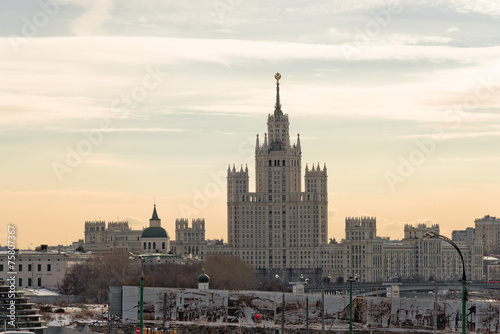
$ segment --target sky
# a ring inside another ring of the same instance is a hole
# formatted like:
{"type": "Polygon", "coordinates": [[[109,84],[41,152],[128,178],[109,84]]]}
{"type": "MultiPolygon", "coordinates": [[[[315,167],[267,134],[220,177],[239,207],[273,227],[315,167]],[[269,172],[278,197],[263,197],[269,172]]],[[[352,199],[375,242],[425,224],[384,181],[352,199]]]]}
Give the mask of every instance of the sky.
{"type": "Polygon", "coordinates": [[[402,239],[404,224],[439,223],[441,234],[451,236],[452,230],[474,226],[474,220],[487,215],[500,216],[500,3],[485,0],[423,1],[262,1],[258,0],[168,1],[0,0],[0,245],[6,245],[10,226],[15,226],[16,248],[33,248],[41,244],[68,244],[84,237],[84,221],[101,220],[110,221],[127,220],[134,230],[147,227],[155,203],[164,228],[173,239],[175,218],[206,218],[206,238],[227,238],[226,172],[228,164],[249,165],[251,190],[255,189],[254,152],[256,135],[264,136],[268,114],[274,112],[276,72],[281,72],[280,91],[282,110],[289,115],[292,145],[300,132],[302,151],[302,166],[328,165],[329,238],[343,239],[345,217],[376,216],[378,236],[402,239]]]}

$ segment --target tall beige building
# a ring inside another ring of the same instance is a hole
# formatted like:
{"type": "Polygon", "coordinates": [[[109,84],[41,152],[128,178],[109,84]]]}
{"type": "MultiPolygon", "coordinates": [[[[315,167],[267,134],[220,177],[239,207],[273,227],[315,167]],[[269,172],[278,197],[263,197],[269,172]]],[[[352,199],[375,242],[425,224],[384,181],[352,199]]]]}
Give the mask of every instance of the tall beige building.
{"type": "Polygon", "coordinates": [[[487,215],[485,217],[475,220],[475,237],[477,241],[483,242],[484,248],[484,253],[500,254],[500,218],[494,217],[487,215]]]}
{"type": "Polygon", "coordinates": [[[327,198],[327,173],[326,166],[314,165],[310,169],[306,164],[304,190],[302,190],[302,154],[299,134],[295,145],[290,143],[288,115],[282,112],[279,93],[279,80],[281,76],[277,72],[276,99],[274,113],[269,115],[267,122],[268,129],[262,144],[257,134],[255,152],[256,192],[249,192],[249,179],[248,168],[242,166],[238,169],[229,167],[227,173],[228,237],[228,243],[233,246],[234,255],[257,268],[269,269],[302,268],[320,268],[320,245],[326,243],[328,234],[327,198]]]}

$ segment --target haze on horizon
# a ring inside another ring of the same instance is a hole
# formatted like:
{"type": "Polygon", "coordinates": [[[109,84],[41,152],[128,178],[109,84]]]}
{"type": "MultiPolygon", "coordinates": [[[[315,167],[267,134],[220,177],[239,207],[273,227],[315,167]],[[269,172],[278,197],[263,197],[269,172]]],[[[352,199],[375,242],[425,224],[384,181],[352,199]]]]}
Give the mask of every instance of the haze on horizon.
{"type": "Polygon", "coordinates": [[[498,190],[500,185],[500,4],[484,0],[426,1],[265,1],[221,0],[192,3],[173,1],[150,1],[143,3],[109,0],[90,2],[80,0],[3,1],[0,16],[0,97],[0,246],[7,243],[7,224],[17,225],[17,246],[22,248],[70,243],[83,238],[85,220],[127,220],[136,230],[147,226],[155,201],[162,224],[173,239],[175,218],[206,218],[207,238],[227,238],[226,173],[228,164],[248,165],[252,192],[255,188],[254,155],[256,133],[263,139],[268,114],[274,111],[275,95],[274,72],[281,72],[280,91],[283,112],[289,114],[291,142],[301,133],[302,163],[327,165],[329,178],[329,238],[344,238],[344,217],[360,215],[377,217],[378,235],[402,238],[404,223],[439,222],[442,234],[450,236],[452,230],[474,226],[474,219],[489,215],[500,215],[498,190]]]}

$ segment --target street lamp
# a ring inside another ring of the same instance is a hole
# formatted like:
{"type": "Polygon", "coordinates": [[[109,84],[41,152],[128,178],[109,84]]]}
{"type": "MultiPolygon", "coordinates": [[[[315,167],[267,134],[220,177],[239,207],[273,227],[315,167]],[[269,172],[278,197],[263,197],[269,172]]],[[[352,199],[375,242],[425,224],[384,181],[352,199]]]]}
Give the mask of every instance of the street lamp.
{"type": "MultiPolygon", "coordinates": [[[[309,278],[305,278],[305,283],[304,287],[306,294],[306,334],[310,333],[309,332],[309,310],[308,293],[307,286],[309,282],[309,278]]],[[[304,280],[304,276],[301,274],[300,278],[304,280]]]]}
{"type": "Polygon", "coordinates": [[[322,333],[324,334],[325,332],[325,309],[324,292],[324,279],[327,279],[329,284],[331,279],[331,274],[328,275],[328,276],[323,279],[322,280],[322,333]]]}
{"type": "Polygon", "coordinates": [[[431,231],[424,233],[423,238],[428,239],[433,238],[440,239],[447,242],[455,248],[459,254],[462,262],[462,318],[462,334],[466,334],[466,281],[466,277],[465,264],[463,256],[459,248],[454,241],[446,237],[431,231]]]}
{"type": "Polygon", "coordinates": [[[356,274],[356,275],[350,277],[346,280],[349,282],[349,334],[351,334],[353,333],[352,322],[352,283],[358,281],[359,279],[359,275],[356,274]]]}
{"type": "Polygon", "coordinates": [[[140,334],[143,334],[143,301],[144,281],[144,259],[141,255],[140,257],[141,263],[141,268],[140,287],[140,319],[139,324],[140,330],[140,334]]]}
{"type": "Polygon", "coordinates": [[[131,258],[139,258],[141,262],[141,266],[140,287],[140,292],[139,311],[140,309],[139,316],[139,320],[140,334],[143,334],[143,325],[144,321],[143,316],[143,307],[144,285],[144,260],[148,258],[153,258],[159,261],[160,257],[157,255],[136,255],[131,253],[129,254],[133,257],[131,258]]]}
{"type": "Polygon", "coordinates": [[[282,285],[282,314],[281,329],[281,333],[284,334],[285,334],[284,324],[285,320],[285,291],[284,282],[282,278],[277,274],[276,273],[275,278],[281,281],[282,285]]]}

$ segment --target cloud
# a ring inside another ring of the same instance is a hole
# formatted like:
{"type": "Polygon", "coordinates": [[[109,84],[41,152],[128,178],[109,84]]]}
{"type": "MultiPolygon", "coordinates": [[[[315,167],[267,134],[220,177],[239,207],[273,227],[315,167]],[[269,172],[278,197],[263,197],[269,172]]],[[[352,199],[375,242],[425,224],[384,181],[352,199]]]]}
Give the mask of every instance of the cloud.
{"type": "Polygon", "coordinates": [[[111,18],[110,12],[113,8],[113,0],[99,0],[98,2],[74,1],[73,2],[82,6],[86,9],[72,24],[72,30],[74,34],[80,36],[99,35],[104,33],[103,26],[107,20],[111,18]]]}
{"type": "MultiPolygon", "coordinates": [[[[451,139],[474,138],[491,137],[495,137],[500,136],[500,131],[473,131],[469,132],[444,132],[443,139],[447,140],[451,139]]],[[[400,138],[406,138],[410,139],[419,138],[431,138],[434,136],[431,132],[430,134],[420,134],[400,136],[400,138]]],[[[499,114],[497,118],[500,118],[499,114]]]]}
{"type": "MultiPolygon", "coordinates": [[[[159,128],[161,127],[149,128],[146,127],[142,128],[122,128],[100,129],[94,129],[103,132],[146,132],[144,133],[151,132],[172,132],[177,133],[184,132],[188,132],[192,131],[191,129],[169,128],[159,128]]],[[[69,130],[65,129],[61,129],[63,133],[64,132],[81,132],[81,130],[77,129],[71,129],[69,130]]]]}
{"type": "Polygon", "coordinates": [[[426,159],[427,161],[440,162],[471,162],[476,163],[493,162],[500,161],[500,157],[494,156],[490,156],[486,157],[466,157],[448,158],[426,159]]]}
{"type": "Polygon", "coordinates": [[[460,31],[461,30],[457,27],[452,27],[446,30],[447,33],[452,33],[460,31]]]}

